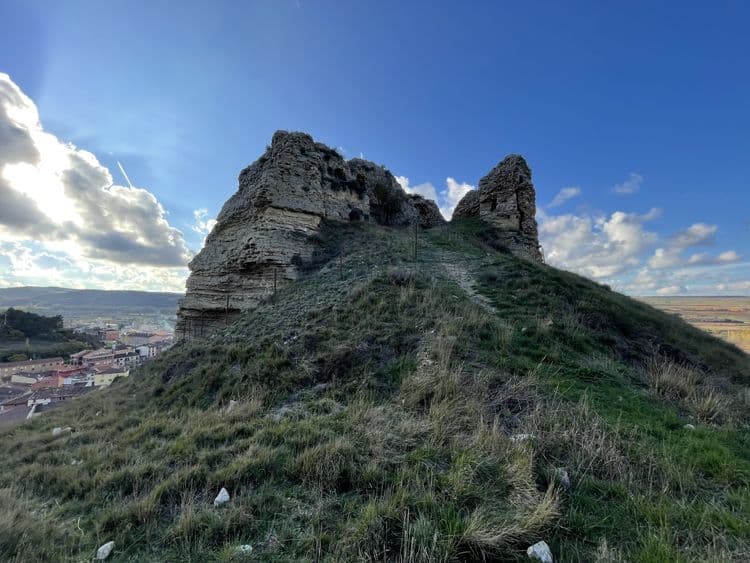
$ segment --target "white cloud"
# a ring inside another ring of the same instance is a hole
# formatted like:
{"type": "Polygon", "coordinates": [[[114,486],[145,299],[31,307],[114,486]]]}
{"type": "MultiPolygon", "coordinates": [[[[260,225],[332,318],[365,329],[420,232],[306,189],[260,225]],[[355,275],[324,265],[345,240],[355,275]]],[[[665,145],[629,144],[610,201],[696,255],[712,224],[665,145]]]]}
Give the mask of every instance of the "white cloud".
{"type": "Polygon", "coordinates": [[[740,259],[740,257],[735,251],[731,250],[723,252],[718,255],[717,260],[720,263],[727,263],[738,262],[740,259]]]}
{"type": "Polygon", "coordinates": [[[595,279],[609,278],[639,264],[641,253],[654,244],[657,239],[656,234],[645,229],[643,225],[659,216],[659,209],[653,209],[649,212],[642,215],[617,211],[608,216],[572,215],[549,216],[544,213],[538,213],[540,240],[548,262],[553,265],[578,272],[595,279]]]}
{"type": "Polygon", "coordinates": [[[649,266],[653,268],[663,268],[672,267],[677,265],[681,262],[679,255],[667,251],[667,249],[661,248],[657,248],[649,261],[649,266]]]}
{"type": "Polygon", "coordinates": [[[77,257],[64,251],[43,250],[50,245],[26,241],[20,242],[15,241],[0,243],[0,265],[7,262],[7,267],[2,268],[3,274],[0,278],[0,284],[7,287],[23,285],[47,285],[80,288],[111,289],[136,289],[154,291],[166,291],[183,292],[187,270],[181,268],[145,267],[137,265],[126,265],[77,257]]]}
{"type": "Polygon", "coordinates": [[[448,177],[446,180],[446,190],[442,191],[443,199],[443,203],[440,207],[440,211],[446,219],[450,219],[456,206],[466,193],[476,188],[468,183],[457,182],[453,177],[448,177]]]}
{"type": "Polygon", "coordinates": [[[437,203],[441,213],[445,219],[449,220],[457,204],[466,193],[475,188],[471,184],[459,182],[451,177],[446,178],[446,187],[438,193],[436,189],[432,184],[428,182],[412,186],[408,177],[402,176],[395,176],[396,180],[399,184],[407,193],[420,195],[437,203]]]}
{"type": "Polygon", "coordinates": [[[729,282],[717,284],[716,287],[717,290],[722,292],[733,291],[750,291],[750,280],[740,280],[742,281],[729,282]]]}
{"type": "Polygon", "coordinates": [[[631,172],[629,176],[628,180],[614,186],[613,191],[618,194],[625,195],[636,193],[640,188],[640,186],[643,180],[643,176],[635,172],[631,172]]]}
{"type": "Polygon", "coordinates": [[[216,218],[209,218],[209,214],[207,208],[200,208],[193,211],[194,221],[195,221],[191,229],[202,236],[201,247],[205,246],[206,239],[208,235],[213,229],[217,223],[216,218]]]}
{"type": "Polygon", "coordinates": [[[58,281],[70,285],[80,281],[94,283],[95,278],[116,287],[140,287],[159,280],[174,284],[176,278],[185,278],[187,262],[191,256],[181,232],[170,225],[163,207],[152,193],[142,188],[116,185],[109,170],[91,153],[64,142],[42,128],[36,106],[6,74],[0,73],[0,181],[0,239],[6,243],[1,252],[10,266],[5,281],[24,283],[31,279],[55,279],[56,272],[65,272],[68,277],[58,281]],[[57,268],[45,267],[40,260],[46,256],[48,266],[58,259],[57,268]],[[121,285],[117,285],[116,275],[124,276],[121,285]]]}
{"type": "Polygon", "coordinates": [[[548,206],[550,208],[556,207],[561,205],[567,201],[573,198],[577,197],[581,195],[582,191],[580,187],[567,187],[561,189],[552,201],[548,206]]]}
{"type": "Polygon", "coordinates": [[[672,237],[675,246],[682,248],[702,244],[706,244],[712,242],[714,236],[718,229],[717,225],[710,225],[703,223],[696,223],[684,230],[679,232],[672,237]]]}
{"type": "Polygon", "coordinates": [[[215,218],[209,218],[208,210],[205,208],[200,208],[193,211],[195,223],[192,228],[196,233],[206,236],[212,231],[217,222],[215,218]]]}
{"type": "Polygon", "coordinates": [[[704,252],[692,254],[687,260],[686,264],[691,266],[696,265],[721,264],[729,264],[739,262],[741,258],[735,251],[731,250],[723,252],[716,256],[711,256],[707,253],[704,252]]]}
{"type": "Polygon", "coordinates": [[[661,296],[665,296],[676,295],[684,292],[687,289],[680,286],[674,285],[672,286],[668,286],[657,289],[656,294],[661,296]]]}
{"type": "Polygon", "coordinates": [[[741,258],[734,250],[725,251],[716,256],[712,256],[705,252],[692,253],[687,259],[684,255],[690,247],[712,245],[715,241],[715,235],[718,230],[718,226],[702,223],[696,223],[668,238],[666,246],[656,248],[653,255],[649,261],[649,266],[653,268],[673,268],[687,265],[692,266],[738,262],[741,258]]]}
{"type": "Polygon", "coordinates": [[[668,237],[661,237],[647,226],[661,215],[661,211],[655,208],[644,214],[616,211],[610,214],[573,214],[551,215],[543,209],[538,211],[540,241],[545,251],[546,261],[551,265],[576,272],[607,284],[620,291],[635,295],[667,295],[688,294],[703,295],[750,290],[743,280],[750,276],[749,263],[740,263],[741,257],[735,250],[727,250],[716,254],[705,252],[690,252],[691,248],[714,244],[718,226],[698,222],[668,237]]]}
{"type": "Polygon", "coordinates": [[[407,193],[419,195],[427,199],[437,202],[438,198],[437,192],[433,185],[428,182],[412,186],[410,185],[409,178],[404,176],[396,176],[395,179],[407,193]]]}

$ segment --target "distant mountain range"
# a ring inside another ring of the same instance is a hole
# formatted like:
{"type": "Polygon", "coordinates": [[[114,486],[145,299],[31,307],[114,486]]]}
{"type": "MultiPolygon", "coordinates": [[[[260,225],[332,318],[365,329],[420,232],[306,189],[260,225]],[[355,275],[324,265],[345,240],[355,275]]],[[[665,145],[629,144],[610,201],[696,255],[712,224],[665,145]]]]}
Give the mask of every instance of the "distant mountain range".
{"type": "Polygon", "coordinates": [[[183,295],[176,293],[136,291],[77,289],[53,287],[42,287],[27,286],[23,287],[0,288],[0,310],[10,307],[48,315],[59,314],[65,317],[77,317],[89,315],[109,315],[122,312],[133,314],[155,314],[174,315],[177,308],[178,301],[183,295]]]}

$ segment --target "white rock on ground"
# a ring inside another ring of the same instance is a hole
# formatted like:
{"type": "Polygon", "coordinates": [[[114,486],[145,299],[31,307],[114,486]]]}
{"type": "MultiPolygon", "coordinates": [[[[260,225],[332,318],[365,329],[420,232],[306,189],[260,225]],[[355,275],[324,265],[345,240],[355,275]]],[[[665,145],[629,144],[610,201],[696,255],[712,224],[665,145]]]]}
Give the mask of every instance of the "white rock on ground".
{"type": "Polygon", "coordinates": [[[690,423],[686,424],[685,424],[683,428],[687,430],[695,430],[695,426],[692,424],[688,424],[690,423]]]}
{"type": "Polygon", "coordinates": [[[96,555],[96,560],[104,560],[108,558],[114,549],[115,544],[113,540],[104,544],[98,548],[96,555]]]}
{"type": "Polygon", "coordinates": [[[543,563],[552,563],[554,562],[552,554],[548,545],[543,541],[541,541],[531,546],[527,550],[527,554],[529,558],[535,560],[540,561],[543,563]]]}
{"type": "Polygon", "coordinates": [[[62,428],[60,427],[56,427],[52,429],[52,436],[54,437],[62,434],[67,432],[71,432],[73,428],[69,427],[62,428]]]}
{"type": "Polygon", "coordinates": [[[570,490],[572,485],[569,474],[565,468],[559,468],[557,472],[558,479],[561,485],[566,491],[570,490]]]}
{"type": "Polygon", "coordinates": [[[252,545],[246,544],[244,544],[237,547],[237,552],[243,554],[247,554],[252,553],[253,549],[252,545]]]}
{"type": "Polygon", "coordinates": [[[228,491],[224,488],[222,488],[219,493],[216,497],[214,501],[214,506],[217,507],[229,502],[230,498],[228,491]]]}

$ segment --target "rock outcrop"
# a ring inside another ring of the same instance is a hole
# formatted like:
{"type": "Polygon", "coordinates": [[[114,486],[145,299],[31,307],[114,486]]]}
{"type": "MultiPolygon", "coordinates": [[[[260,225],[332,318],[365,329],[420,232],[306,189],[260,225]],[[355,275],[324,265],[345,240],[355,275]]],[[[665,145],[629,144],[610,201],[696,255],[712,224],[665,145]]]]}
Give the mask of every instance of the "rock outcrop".
{"type": "Polygon", "coordinates": [[[416,194],[411,194],[408,196],[410,202],[418,212],[419,220],[419,225],[423,228],[431,228],[445,223],[445,220],[439,210],[435,202],[416,194]]]}
{"type": "Polygon", "coordinates": [[[458,204],[454,213],[454,219],[476,217],[496,227],[496,245],[519,257],[529,260],[539,262],[544,260],[539,246],[536,219],[535,192],[531,177],[531,171],[526,162],[520,155],[509,155],[480,180],[478,190],[467,193],[458,204]]]}
{"type": "Polygon", "coordinates": [[[274,134],[271,144],[259,159],[240,173],[238,190],[223,206],[201,252],[191,261],[186,296],[181,300],[178,312],[177,334],[179,338],[207,336],[215,328],[227,324],[243,311],[254,307],[278,288],[298,277],[298,265],[309,259],[316,247],[314,238],[323,221],[367,221],[390,226],[420,225],[430,227],[444,222],[436,204],[423,198],[406,194],[389,171],[382,167],[361,159],[344,160],[337,152],[302,133],[279,131],[274,134]]]}
{"type": "Polygon", "coordinates": [[[479,192],[476,190],[471,190],[465,194],[456,206],[451,219],[472,218],[479,218],[479,192]]]}

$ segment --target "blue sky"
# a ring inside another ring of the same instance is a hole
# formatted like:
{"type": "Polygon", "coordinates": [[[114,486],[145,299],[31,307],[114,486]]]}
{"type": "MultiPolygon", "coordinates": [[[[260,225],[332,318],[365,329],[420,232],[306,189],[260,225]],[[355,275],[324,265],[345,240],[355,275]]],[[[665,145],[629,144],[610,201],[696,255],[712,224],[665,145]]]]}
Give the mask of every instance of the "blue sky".
{"type": "MultiPolygon", "coordinates": [[[[33,228],[7,224],[0,246],[0,285],[55,283],[59,285],[181,290],[185,275],[184,261],[201,246],[207,224],[235,189],[237,173],[261,154],[276,129],[303,130],[345,153],[385,164],[408,188],[436,194],[443,209],[451,208],[450,186],[456,195],[471,186],[508,152],[523,153],[534,170],[542,241],[548,262],[602,280],[629,294],[750,294],[750,4],[739,2],[698,3],[684,2],[310,2],[305,0],[268,2],[52,2],[7,0],[0,5],[0,72],[7,74],[6,88],[28,97],[6,94],[6,103],[33,104],[40,122],[35,139],[50,134],[75,155],[82,149],[96,158],[80,162],[120,188],[115,194],[94,187],[73,204],[82,223],[68,230],[33,228]],[[144,211],[124,225],[90,220],[101,206],[122,206],[126,201],[144,211]],[[169,250],[156,253],[144,243],[144,232],[169,250]],[[118,168],[118,160],[140,192],[133,192],[118,168]]],[[[18,161],[6,161],[6,187],[43,205],[55,199],[45,195],[42,177],[17,173],[18,161]]],[[[54,159],[52,148],[38,160],[54,159]]]]}

